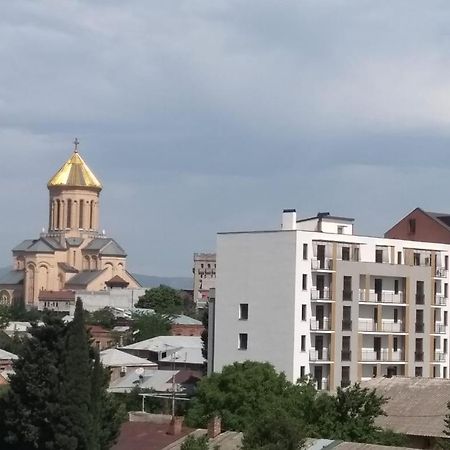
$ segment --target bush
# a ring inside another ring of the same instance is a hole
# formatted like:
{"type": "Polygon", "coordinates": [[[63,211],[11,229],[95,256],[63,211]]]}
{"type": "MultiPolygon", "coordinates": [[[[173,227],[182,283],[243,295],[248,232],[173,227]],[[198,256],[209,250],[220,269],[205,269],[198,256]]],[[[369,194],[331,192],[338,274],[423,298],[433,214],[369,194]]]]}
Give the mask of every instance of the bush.
{"type": "Polygon", "coordinates": [[[181,446],[181,450],[207,450],[209,449],[207,436],[195,437],[191,435],[189,435],[185,440],[181,446]]]}

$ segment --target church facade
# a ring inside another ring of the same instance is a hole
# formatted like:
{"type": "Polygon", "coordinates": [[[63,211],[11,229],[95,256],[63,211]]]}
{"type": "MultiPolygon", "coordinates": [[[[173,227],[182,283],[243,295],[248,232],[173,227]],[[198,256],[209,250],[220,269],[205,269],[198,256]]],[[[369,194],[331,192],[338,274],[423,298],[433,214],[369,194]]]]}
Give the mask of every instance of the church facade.
{"type": "Polygon", "coordinates": [[[26,239],[13,249],[14,269],[0,278],[0,302],[9,303],[22,300],[27,307],[39,307],[39,298],[45,297],[46,293],[81,290],[96,291],[120,287],[139,288],[139,284],[126,269],[126,252],[117,242],[99,231],[101,183],[87,165],[79,153],[76,140],[75,148],[72,155],[50,180],[47,185],[49,192],[49,223],[47,232],[42,232],[38,239],[26,239]]]}

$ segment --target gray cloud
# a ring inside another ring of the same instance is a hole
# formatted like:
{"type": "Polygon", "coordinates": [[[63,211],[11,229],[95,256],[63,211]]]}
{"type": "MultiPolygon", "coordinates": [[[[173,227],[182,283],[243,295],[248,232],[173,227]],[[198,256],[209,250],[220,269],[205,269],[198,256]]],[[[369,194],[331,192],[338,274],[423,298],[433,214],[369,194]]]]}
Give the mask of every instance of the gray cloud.
{"type": "Polygon", "coordinates": [[[188,275],[193,250],[214,249],[217,230],[276,227],[282,207],[295,206],[307,215],[324,209],[357,217],[359,231],[380,235],[391,223],[416,205],[431,209],[446,209],[446,182],[449,166],[450,81],[449,4],[441,1],[374,1],[250,0],[180,0],[171,2],[102,0],[43,1],[21,0],[4,3],[0,20],[0,150],[3,172],[0,182],[0,202],[3,211],[0,232],[0,263],[7,263],[10,249],[19,240],[37,235],[47,219],[46,181],[69,155],[74,135],[80,137],[82,154],[104,183],[102,214],[104,227],[128,249],[131,270],[157,274],[188,275]]]}

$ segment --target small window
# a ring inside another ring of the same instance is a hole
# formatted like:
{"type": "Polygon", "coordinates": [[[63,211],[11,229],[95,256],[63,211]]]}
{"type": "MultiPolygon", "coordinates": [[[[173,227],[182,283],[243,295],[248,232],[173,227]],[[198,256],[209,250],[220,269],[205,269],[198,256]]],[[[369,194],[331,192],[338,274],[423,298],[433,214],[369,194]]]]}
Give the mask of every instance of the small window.
{"type": "Polygon", "coordinates": [[[303,260],[307,260],[308,258],[308,244],[304,243],[303,246],[303,260]]]}
{"type": "Polygon", "coordinates": [[[238,349],[241,350],[247,350],[248,344],[248,334],[246,333],[240,333],[239,336],[239,344],[238,349]]]}
{"type": "Polygon", "coordinates": [[[449,258],[447,254],[444,259],[444,266],[445,270],[449,270],[448,269],[449,258]]]}
{"type": "Polygon", "coordinates": [[[375,258],[375,262],[379,263],[383,263],[383,250],[381,249],[376,249],[375,258]]]}
{"type": "Polygon", "coordinates": [[[344,232],[344,227],[342,226],[338,226],[337,229],[337,233],[339,234],[343,234],[344,232]]]}
{"type": "Polygon", "coordinates": [[[304,378],[305,376],[305,368],[306,370],[305,366],[301,366],[300,369],[300,378],[304,378]]]}
{"type": "Polygon", "coordinates": [[[394,312],[394,323],[398,323],[398,310],[396,307],[393,312],[394,312]]]}
{"type": "Polygon", "coordinates": [[[414,265],[416,266],[420,266],[421,262],[420,253],[416,252],[414,254],[414,265]]]}
{"type": "Polygon", "coordinates": [[[397,264],[402,264],[402,252],[400,251],[398,252],[397,253],[397,264]]]}
{"type": "Polygon", "coordinates": [[[301,310],[301,319],[302,321],[306,321],[306,305],[302,305],[301,310]]]}
{"type": "Polygon", "coordinates": [[[423,368],[421,367],[416,367],[415,370],[415,377],[422,377],[423,375],[423,368]]]}
{"type": "Polygon", "coordinates": [[[377,376],[377,366],[373,366],[372,369],[372,377],[376,378],[377,376]]]}
{"type": "Polygon", "coordinates": [[[347,247],[342,247],[342,260],[347,261],[351,260],[350,259],[350,247],[349,247],[345,246],[347,247]]]}
{"type": "Polygon", "coordinates": [[[409,219],[409,231],[412,235],[413,234],[416,232],[416,220],[414,219],[409,219]]]}
{"type": "Polygon", "coordinates": [[[446,379],[447,377],[447,368],[445,365],[443,368],[443,378],[446,379]]]}
{"type": "Polygon", "coordinates": [[[448,312],[446,311],[444,311],[444,326],[447,326],[448,324],[448,312]]]}
{"type": "Polygon", "coordinates": [[[204,268],[204,264],[202,262],[201,264],[201,268],[204,268]]]}
{"type": "Polygon", "coordinates": [[[307,336],[303,335],[301,337],[301,350],[303,353],[306,349],[306,337],[307,336]]]}
{"type": "Polygon", "coordinates": [[[239,307],[239,319],[242,320],[248,320],[248,304],[246,303],[241,303],[239,307]]]}
{"type": "Polygon", "coordinates": [[[208,266],[206,267],[211,268],[211,265],[209,264],[206,265],[208,266]]]}
{"type": "Polygon", "coordinates": [[[448,283],[445,283],[444,286],[444,297],[447,298],[448,298],[448,283]]]}
{"type": "Polygon", "coordinates": [[[394,280],[394,293],[397,294],[399,293],[399,280],[395,279],[397,280],[394,280]]]}
{"type": "Polygon", "coordinates": [[[447,353],[448,341],[449,340],[445,339],[443,341],[443,350],[445,354],[447,353]]]}
{"type": "Polygon", "coordinates": [[[398,351],[398,339],[399,338],[395,337],[393,339],[393,351],[396,352],[398,351]]]}
{"type": "Polygon", "coordinates": [[[302,277],[302,288],[303,290],[307,290],[307,274],[303,274],[302,277]]]}

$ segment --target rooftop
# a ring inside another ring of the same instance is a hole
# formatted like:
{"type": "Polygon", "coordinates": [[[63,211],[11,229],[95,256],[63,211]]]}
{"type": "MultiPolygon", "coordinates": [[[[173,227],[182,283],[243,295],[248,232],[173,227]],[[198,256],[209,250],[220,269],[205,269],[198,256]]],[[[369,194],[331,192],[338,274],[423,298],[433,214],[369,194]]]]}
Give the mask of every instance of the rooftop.
{"type": "Polygon", "coordinates": [[[100,352],[100,359],[104,367],[132,367],[143,367],[147,366],[156,368],[157,364],[154,363],[143,358],[140,358],[114,348],[111,348],[100,352]]]}

